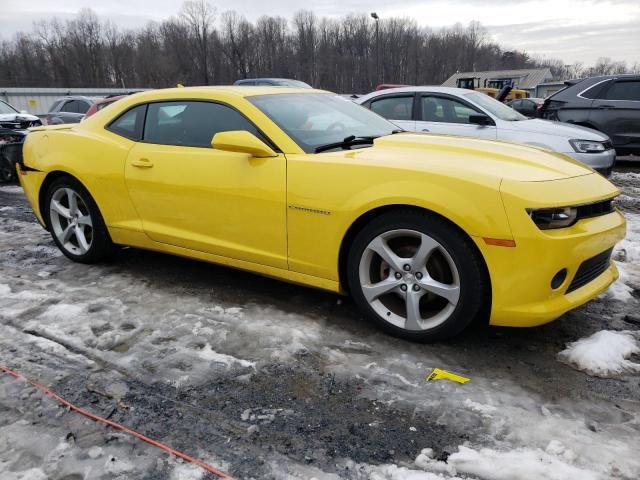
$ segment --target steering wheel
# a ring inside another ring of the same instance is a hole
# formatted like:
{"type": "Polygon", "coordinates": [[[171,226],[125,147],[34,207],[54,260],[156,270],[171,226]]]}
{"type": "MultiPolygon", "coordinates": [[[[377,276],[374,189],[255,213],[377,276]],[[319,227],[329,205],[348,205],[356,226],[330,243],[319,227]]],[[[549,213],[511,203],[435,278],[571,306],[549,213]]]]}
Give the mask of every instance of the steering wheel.
{"type": "Polygon", "coordinates": [[[345,130],[345,126],[342,122],[338,121],[336,121],[329,125],[326,130],[328,131],[331,130],[345,130]]]}

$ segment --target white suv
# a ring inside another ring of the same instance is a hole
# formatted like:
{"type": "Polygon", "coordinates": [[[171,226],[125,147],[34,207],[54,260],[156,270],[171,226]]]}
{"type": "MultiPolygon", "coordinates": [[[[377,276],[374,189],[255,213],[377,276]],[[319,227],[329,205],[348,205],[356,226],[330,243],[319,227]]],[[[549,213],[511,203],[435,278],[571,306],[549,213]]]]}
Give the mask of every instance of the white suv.
{"type": "Polygon", "coordinates": [[[353,101],[368,108],[396,124],[404,130],[476,137],[522,143],[546,148],[569,156],[582,162],[608,176],[614,164],[616,155],[609,138],[600,132],[587,128],[569,124],[538,119],[529,119],[511,108],[483,93],[465,89],[442,87],[404,87],[374,92],[353,101]]]}

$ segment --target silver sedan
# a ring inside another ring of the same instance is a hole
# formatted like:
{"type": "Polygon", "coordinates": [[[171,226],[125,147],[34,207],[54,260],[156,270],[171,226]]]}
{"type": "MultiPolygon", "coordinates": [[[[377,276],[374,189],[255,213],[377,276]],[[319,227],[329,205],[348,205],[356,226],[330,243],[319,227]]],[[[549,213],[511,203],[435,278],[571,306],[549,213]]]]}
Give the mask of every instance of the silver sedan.
{"type": "Polygon", "coordinates": [[[511,108],[483,93],[465,89],[442,87],[403,87],[375,92],[359,98],[354,101],[390,120],[405,130],[476,137],[521,143],[541,147],[564,154],[582,162],[608,176],[614,164],[616,155],[609,138],[604,134],[595,130],[575,125],[538,119],[529,119],[511,108]]]}

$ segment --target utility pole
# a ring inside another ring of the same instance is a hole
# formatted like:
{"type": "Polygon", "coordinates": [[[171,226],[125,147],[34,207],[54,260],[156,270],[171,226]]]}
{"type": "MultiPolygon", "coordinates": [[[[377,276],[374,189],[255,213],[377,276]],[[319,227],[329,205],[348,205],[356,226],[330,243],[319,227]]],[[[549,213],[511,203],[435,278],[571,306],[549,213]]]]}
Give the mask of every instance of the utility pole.
{"type": "Polygon", "coordinates": [[[380,83],[379,60],[379,17],[376,12],[373,12],[369,15],[375,20],[376,26],[376,82],[373,83],[380,83]]]}

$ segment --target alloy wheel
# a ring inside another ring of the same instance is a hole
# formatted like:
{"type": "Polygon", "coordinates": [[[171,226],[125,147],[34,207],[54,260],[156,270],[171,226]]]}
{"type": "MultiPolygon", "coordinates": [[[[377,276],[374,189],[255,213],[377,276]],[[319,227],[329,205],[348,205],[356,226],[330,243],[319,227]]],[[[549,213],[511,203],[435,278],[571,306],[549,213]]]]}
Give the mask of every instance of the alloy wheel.
{"type": "Polygon", "coordinates": [[[359,263],[359,280],[364,297],[374,311],[387,322],[402,329],[413,331],[423,331],[432,329],[442,324],[451,316],[459,302],[460,294],[460,280],[458,270],[452,257],[442,245],[429,235],[415,230],[401,229],[384,232],[374,238],[364,250],[359,263]]]}
{"type": "Polygon", "coordinates": [[[56,190],[51,198],[50,205],[50,215],[51,225],[54,234],[61,245],[70,253],[76,255],[85,255],[89,250],[93,241],[93,222],[88,208],[80,195],[71,188],[65,187],[56,190]]]}

